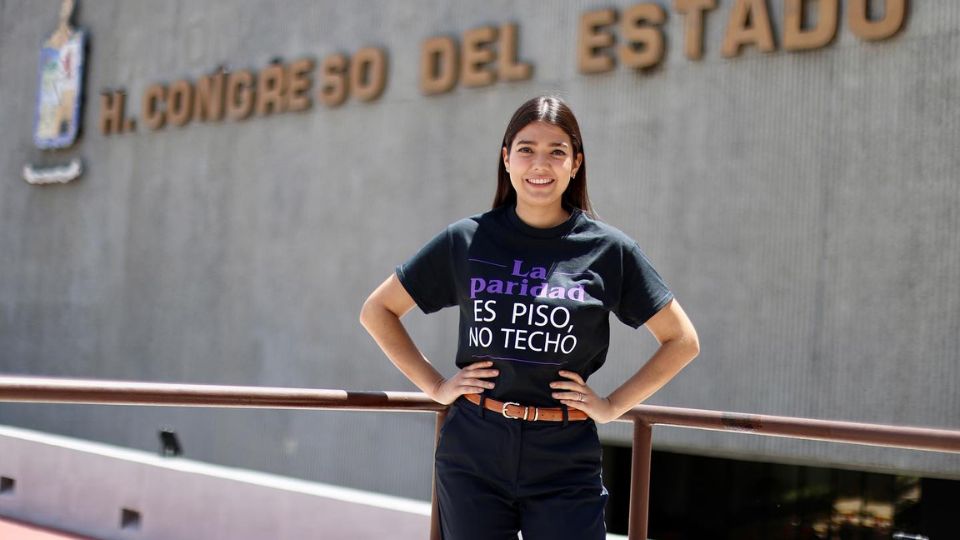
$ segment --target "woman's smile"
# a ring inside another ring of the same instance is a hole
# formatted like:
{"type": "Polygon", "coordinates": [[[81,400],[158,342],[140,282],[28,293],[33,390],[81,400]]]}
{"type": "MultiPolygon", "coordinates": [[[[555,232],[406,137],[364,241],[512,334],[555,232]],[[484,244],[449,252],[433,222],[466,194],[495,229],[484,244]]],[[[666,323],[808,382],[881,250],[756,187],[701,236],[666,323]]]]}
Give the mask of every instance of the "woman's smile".
{"type": "Polygon", "coordinates": [[[525,179],[527,182],[536,186],[541,186],[548,185],[554,182],[554,179],[549,177],[534,177],[525,179]]]}

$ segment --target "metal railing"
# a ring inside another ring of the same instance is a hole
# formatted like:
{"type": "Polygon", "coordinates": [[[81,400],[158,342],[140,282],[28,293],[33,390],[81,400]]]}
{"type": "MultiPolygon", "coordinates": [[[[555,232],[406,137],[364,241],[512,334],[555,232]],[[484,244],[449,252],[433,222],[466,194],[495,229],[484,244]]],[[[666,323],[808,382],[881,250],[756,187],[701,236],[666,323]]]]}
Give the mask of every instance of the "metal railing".
{"type": "MultiPolygon", "coordinates": [[[[448,408],[431,400],[424,394],[417,392],[364,392],[337,390],[155,383],[27,377],[0,377],[0,402],[16,402],[256,408],[285,409],[324,409],[429,412],[436,413],[435,445],[448,408]]],[[[960,431],[748,414],[645,405],[638,405],[617,420],[634,423],[628,539],[633,540],[647,539],[650,468],[652,453],[652,426],[665,425],[714,430],[747,432],[763,435],[923,450],[960,453],[960,431]]],[[[435,486],[432,496],[431,540],[440,539],[435,486]]]]}

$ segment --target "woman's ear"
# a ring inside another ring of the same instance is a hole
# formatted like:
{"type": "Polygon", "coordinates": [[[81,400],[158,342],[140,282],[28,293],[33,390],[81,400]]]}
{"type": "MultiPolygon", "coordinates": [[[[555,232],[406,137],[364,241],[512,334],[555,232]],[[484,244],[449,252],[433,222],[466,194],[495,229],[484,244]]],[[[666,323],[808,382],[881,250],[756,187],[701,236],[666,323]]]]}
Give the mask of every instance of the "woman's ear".
{"type": "Polygon", "coordinates": [[[509,171],[509,155],[506,146],[502,147],[502,157],[505,168],[508,173],[509,171]]]}

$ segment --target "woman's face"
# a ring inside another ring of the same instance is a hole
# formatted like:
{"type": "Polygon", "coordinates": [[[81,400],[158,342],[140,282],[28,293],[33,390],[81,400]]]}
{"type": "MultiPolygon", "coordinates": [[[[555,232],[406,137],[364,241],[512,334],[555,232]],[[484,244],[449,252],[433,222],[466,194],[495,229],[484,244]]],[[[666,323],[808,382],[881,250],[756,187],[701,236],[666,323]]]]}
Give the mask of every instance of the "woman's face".
{"type": "Polygon", "coordinates": [[[502,153],[505,166],[510,175],[511,183],[517,193],[517,207],[548,209],[555,208],[560,210],[562,196],[579,167],[582,160],[582,154],[574,155],[570,138],[564,130],[551,124],[536,120],[527,125],[516,134],[509,149],[504,146],[502,153]]]}

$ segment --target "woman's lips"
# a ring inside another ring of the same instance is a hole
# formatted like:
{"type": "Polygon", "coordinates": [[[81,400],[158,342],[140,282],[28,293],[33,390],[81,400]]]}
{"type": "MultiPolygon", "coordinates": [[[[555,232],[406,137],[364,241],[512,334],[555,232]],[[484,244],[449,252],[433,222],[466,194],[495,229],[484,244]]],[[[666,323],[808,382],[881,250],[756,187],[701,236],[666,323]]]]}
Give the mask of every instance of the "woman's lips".
{"type": "Polygon", "coordinates": [[[553,178],[537,177],[524,179],[526,183],[536,187],[547,186],[552,184],[555,180],[553,178]]]}

